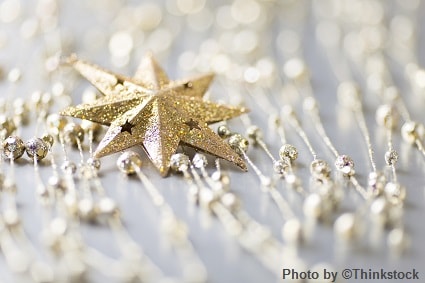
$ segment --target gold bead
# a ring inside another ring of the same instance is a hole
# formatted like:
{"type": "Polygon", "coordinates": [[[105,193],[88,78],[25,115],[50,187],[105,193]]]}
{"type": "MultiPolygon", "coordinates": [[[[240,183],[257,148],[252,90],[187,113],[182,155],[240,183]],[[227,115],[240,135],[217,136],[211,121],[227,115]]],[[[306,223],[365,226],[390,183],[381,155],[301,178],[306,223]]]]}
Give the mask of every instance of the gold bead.
{"type": "Polygon", "coordinates": [[[119,170],[124,173],[128,175],[130,175],[136,173],[138,169],[136,168],[140,168],[142,165],[142,161],[139,155],[136,153],[132,151],[127,151],[120,155],[120,156],[117,160],[116,164],[119,170]]]}
{"type": "Polygon", "coordinates": [[[394,205],[398,205],[403,203],[406,197],[406,191],[405,187],[404,187],[398,183],[392,182],[388,182],[385,186],[384,191],[387,198],[390,203],[394,205]]]}
{"type": "Polygon", "coordinates": [[[3,220],[5,225],[9,228],[14,228],[20,224],[21,222],[18,214],[16,210],[14,209],[8,208],[3,211],[3,220]]]}
{"type": "Polygon", "coordinates": [[[310,171],[313,177],[317,180],[323,181],[328,179],[330,176],[331,169],[329,164],[325,161],[323,160],[317,159],[313,161],[312,161],[310,165],[310,171]]]}
{"type": "Polygon", "coordinates": [[[414,144],[417,140],[421,140],[423,138],[424,134],[424,126],[420,123],[419,123],[412,121],[408,121],[403,124],[403,125],[401,129],[402,138],[407,142],[411,144],[414,144]]]}
{"type": "Polygon", "coordinates": [[[254,145],[258,143],[258,141],[262,139],[262,133],[258,126],[253,125],[249,127],[248,127],[246,131],[248,138],[250,138],[254,143],[254,145]]]}
{"type": "Polygon", "coordinates": [[[280,159],[281,160],[276,160],[273,164],[273,169],[275,173],[280,175],[284,175],[289,172],[290,167],[289,166],[288,162],[280,159]]]}
{"type": "Polygon", "coordinates": [[[100,159],[93,157],[87,159],[87,165],[91,166],[89,167],[97,171],[98,170],[99,170],[101,166],[101,162],[100,159]]]}
{"type": "Polygon", "coordinates": [[[17,125],[18,124],[27,125],[30,121],[30,110],[28,106],[23,99],[19,98],[18,98],[13,101],[14,114],[14,119],[17,125]]]}
{"type": "Polygon", "coordinates": [[[61,166],[61,170],[66,174],[71,174],[71,175],[76,173],[77,167],[74,162],[69,161],[65,161],[61,166]]]}
{"type": "Polygon", "coordinates": [[[17,136],[9,136],[8,138],[4,140],[2,144],[3,150],[3,156],[8,159],[15,159],[19,158],[24,154],[25,150],[25,145],[21,138],[17,136]]]}
{"type": "Polygon", "coordinates": [[[385,161],[388,166],[392,166],[396,164],[398,160],[398,154],[396,150],[393,149],[388,151],[385,154],[385,161]]]}
{"type": "Polygon", "coordinates": [[[68,122],[67,118],[59,115],[57,114],[50,114],[46,119],[47,126],[49,134],[50,134],[55,137],[57,137],[62,131],[67,124],[68,122]]]}
{"type": "Polygon", "coordinates": [[[385,104],[378,107],[376,111],[376,120],[378,125],[381,126],[385,127],[387,129],[392,129],[396,127],[397,125],[397,113],[394,108],[390,105],[385,104]]]}
{"type": "Polygon", "coordinates": [[[241,204],[239,199],[235,194],[230,192],[226,192],[226,193],[222,195],[220,199],[223,205],[231,211],[233,212],[237,211],[240,207],[241,204]]]}
{"type": "Polygon", "coordinates": [[[37,160],[41,160],[45,158],[48,152],[48,146],[42,139],[38,138],[32,138],[25,143],[25,146],[27,154],[31,159],[36,158],[37,160]]]}
{"type": "Polygon", "coordinates": [[[82,220],[90,221],[94,221],[96,217],[97,214],[96,211],[93,201],[85,198],[86,199],[81,199],[78,203],[78,214],[82,220]]]}
{"type": "Polygon", "coordinates": [[[249,144],[248,140],[243,137],[242,135],[238,134],[235,134],[231,135],[228,141],[228,143],[233,150],[240,155],[241,155],[247,151],[249,146],[249,144]]]}
{"type": "Polygon", "coordinates": [[[296,147],[290,144],[285,144],[280,148],[279,153],[279,155],[282,160],[288,160],[291,162],[295,161],[296,160],[298,156],[298,152],[296,147]]]}
{"type": "Polygon", "coordinates": [[[49,148],[49,150],[50,150],[54,143],[54,139],[52,135],[48,134],[44,134],[41,138],[46,144],[49,148]]]}
{"type": "Polygon", "coordinates": [[[78,143],[81,143],[84,139],[84,131],[81,126],[78,125],[74,123],[68,123],[63,129],[63,133],[65,142],[74,145],[78,145],[78,143]]]}
{"type": "Polygon", "coordinates": [[[96,206],[97,214],[102,217],[107,218],[116,215],[117,211],[118,213],[118,208],[116,202],[112,199],[107,197],[103,197],[97,202],[96,206]]]}
{"type": "Polygon", "coordinates": [[[0,133],[3,132],[4,134],[4,136],[8,136],[12,134],[16,129],[16,126],[13,120],[13,119],[10,118],[5,116],[6,115],[0,115],[0,133]]]}
{"type": "Polygon", "coordinates": [[[82,120],[80,125],[86,134],[87,136],[91,131],[93,141],[99,141],[101,137],[103,131],[103,127],[100,124],[92,122],[88,120],[82,120]]]}

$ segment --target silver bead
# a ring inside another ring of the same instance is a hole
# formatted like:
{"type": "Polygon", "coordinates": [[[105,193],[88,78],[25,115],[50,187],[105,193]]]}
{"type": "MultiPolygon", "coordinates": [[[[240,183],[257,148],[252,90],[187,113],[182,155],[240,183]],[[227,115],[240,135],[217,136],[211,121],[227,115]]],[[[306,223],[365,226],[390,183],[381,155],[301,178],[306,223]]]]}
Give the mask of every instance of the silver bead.
{"type": "Polygon", "coordinates": [[[409,121],[404,123],[401,129],[402,138],[407,142],[411,144],[414,144],[417,140],[421,140],[424,136],[424,126],[420,123],[418,123],[413,121],[409,121]]]}
{"type": "Polygon", "coordinates": [[[87,166],[88,164],[92,169],[99,170],[101,166],[101,162],[99,158],[91,157],[89,159],[88,157],[86,164],[87,162],[87,166]]]}
{"type": "Polygon", "coordinates": [[[279,155],[282,160],[288,160],[291,162],[295,161],[298,157],[298,152],[296,147],[290,144],[285,144],[280,148],[279,153],[279,155]]]}
{"type": "Polygon", "coordinates": [[[318,110],[318,104],[315,98],[311,96],[309,96],[305,98],[303,102],[303,109],[308,112],[314,112],[318,110]]]}
{"type": "Polygon", "coordinates": [[[217,197],[212,191],[208,190],[201,190],[199,194],[199,202],[201,206],[209,211],[211,211],[211,205],[217,201],[217,197]]]}
{"type": "Polygon", "coordinates": [[[88,179],[95,178],[96,176],[95,168],[88,164],[83,162],[81,162],[79,166],[79,170],[80,176],[84,178],[84,179],[88,179]]]}
{"type": "Polygon", "coordinates": [[[384,188],[386,184],[386,180],[385,175],[381,172],[371,172],[368,177],[368,187],[372,194],[375,196],[381,195],[384,190],[384,188]]]}
{"type": "Polygon", "coordinates": [[[358,109],[361,105],[361,96],[359,88],[356,83],[349,81],[345,81],[347,82],[343,82],[338,86],[337,93],[339,103],[344,107],[354,110],[358,109]]]}
{"type": "Polygon", "coordinates": [[[234,193],[228,192],[221,196],[221,201],[223,205],[231,211],[233,212],[238,210],[239,209],[241,204],[239,199],[238,198],[234,193]]]}
{"type": "Polygon", "coordinates": [[[231,132],[228,128],[228,127],[224,125],[220,125],[217,129],[217,133],[220,137],[224,138],[228,138],[232,133],[231,132]]]}
{"type": "Polygon", "coordinates": [[[68,226],[66,221],[65,219],[60,217],[55,217],[50,223],[50,230],[52,233],[53,234],[57,236],[61,236],[65,234],[67,230],[68,226]]]}
{"type": "Polygon", "coordinates": [[[397,118],[398,120],[397,113],[393,106],[385,104],[386,105],[382,105],[377,108],[375,117],[378,125],[384,127],[388,129],[392,129],[396,127],[397,125],[397,118]]]}
{"type": "Polygon", "coordinates": [[[17,136],[10,136],[4,140],[2,144],[3,150],[3,156],[8,159],[17,159],[21,157],[24,154],[25,150],[25,145],[21,138],[17,136]]]}
{"type": "Polygon", "coordinates": [[[136,173],[142,165],[142,161],[139,155],[136,153],[132,151],[127,151],[120,155],[116,162],[116,164],[119,170],[124,173],[128,175],[130,175],[136,173]]]}
{"type": "Polygon", "coordinates": [[[249,144],[248,140],[243,137],[242,135],[238,134],[232,134],[229,139],[228,142],[228,143],[233,150],[240,155],[242,155],[248,150],[249,144]]]}
{"type": "Polygon", "coordinates": [[[226,172],[216,171],[211,175],[211,177],[214,181],[219,183],[219,185],[215,188],[224,191],[229,191],[230,189],[230,179],[229,175],[226,172]]]}
{"type": "Polygon", "coordinates": [[[341,215],[336,219],[336,220],[334,224],[334,231],[336,235],[340,240],[349,241],[350,241],[356,238],[359,232],[357,229],[357,224],[358,226],[357,220],[355,215],[351,213],[346,213],[341,215]]]}
{"type": "Polygon", "coordinates": [[[313,193],[308,196],[304,201],[303,207],[303,211],[306,217],[312,218],[314,219],[318,219],[322,217],[323,213],[322,205],[323,201],[321,196],[315,193],[313,193]]]}
{"type": "Polygon", "coordinates": [[[31,278],[32,278],[34,282],[41,283],[51,283],[55,282],[54,277],[54,273],[51,266],[49,264],[42,262],[36,262],[32,264],[31,263],[30,270],[31,278]]]}
{"type": "Polygon", "coordinates": [[[298,189],[301,183],[300,179],[294,174],[290,173],[285,175],[285,180],[286,184],[287,184],[293,189],[298,189]]]}
{"type": "Polygon", "coordinates": [[[396,150],[390,150],[385,153],[385,161],[388,166],[391,166],[396,164],[398,160],[398,154],[396,150]]]}
{"type": "Polygon", "coordinates": [[[247,128],[246,133],[249,139],[251,139],[255,145],[259,140],[263,139],[262,138],[262,133],[258,126],[252,125],[247,128]]]}
{"type": "Polygon", "coordinates": [[[189,158],[187,155],[180,153],[176,153],[178,154],[174,154],[171,156],[170,163],[171,169],[172,169],[177,172],[183,172],[188,170],[190,162],[189,158]]]}
{"type": "Polygon", "coordinates": [[[406,232],[401,228],[395,228],[389,232],[387,242],[390,249],[394,254],[399,255],[403,253],[409,246],[410,239],[409,238],[406,232]]]}
{"type": "Polygon", "coordinates": [[[305,63],[302,59],[298,58],[292,58],[285,63],[283,67],[283,70],[285,74],[289,79],[294,80],[301,80],[305,79],[308,75],[308,70],[305,63]]]}
{"type": "Polygon", "coordinates": [[[64,141],[67,143],[74,145],[78,145],[79,141],[81,143],[84,139],[84,131],[81,126],[74,123],[68,123],[63,129],[64,141]]]}
{"type": "Polygon", "coordinates": [[[3,190],[8,191],[6,192],[16,193],[17,191],[17,186],[14,180],[13,180],[9,178],[5,178],[3,182],[3,190]]]}
{"type": "Polygon", "coordinates": [[[62,171],[66,174],[74,174],[76,173],[77,167],[75,163],[70,161],[64,161],[62,165],[61,166],[62,171]]]}
{"type": "Polygon", "coordinates": [[[273,164],[273,169],[275,173],[282,175],[284,175],[289,172],[290,167],[287,161],[280,159],[281,160],[276,160],[273,164]]]}
{"type": "Polygon", "coordinates": [[[302,226],[299,220],[297,219],[289,219],[284,225],[282,229],[282,236],[285,241],[290,244],[295,244],[295,245],[299,243],[303,240],[303,231],[302,226]]]}
{"type": "Polygon", "coordinates": [[[78,203],[78,215],[84,220],[88,221],[92,221],[94,220],[96,216],[96,212],[94,204],[92,200],[88,199],[81,199],[78,203]]]}
{"type": "Polygon", "coordinates": [[[338,171],[342,172],[343,174],[347,176],[351,176],[354,175],[355,171],[354,170],[354,163],[350,156],[345,155],[341,155],[339,156],[338,156],[335,162],[335,165],[338,171]]]}
{"type": "Polygon", "coordinates": [[[9,71],[7,78],[10,82],[16,83],[21,79],[22,75],[21,70],[18,68],[14,68],[9,71]]]}
{"type": "Polygon", "coordinates": [[[375,199],[374,199],[372,203],[371,202],[370,211],[372,216],[374,220],[379,222],[380,224],[384,225],[387,223],[388,219],[388,211],[389,207],[387,199],[384,197],[379,197],[375,199]]]}
{"type": "Polygon", "coordinates": [[[205,168],[208,163],[206,156],[202,154],[198,153],[196,153],[192,160],[193,165],[197,168],[205,168]]]}
{"type": "Polygon", "coordinates": [[[38,138],[32,138],[25,143],[25,147],[27,155],[32,159],[35,158],[38,160],[41,160],[45,158],[49,150],[48,146],[42,139],[38,138]]]}
{"type": "Polygon", "coordinates": [[[8,208],[4,210],[3,215],[3,220],[5,225],[9,228],[14,228],[20,224],[21,222],[18,214],[16,210],[8,208]]]}
{"type": "Polygon", "coordinates": [[[58,176],[54,175],[48,179],[48,186],[54,190],[55,191],[65,192],[66,190],[66,184],[65,180],[58,176]]]}
{"type": "Polygon", "coordinates": [[[78,203],[77,198],[74,194],[66,193],[63,198],[66,209],[68,214],[74,217],[78,217],[78,203]]]}
{"type": "Polygon", "coordinates": [[[393,204],[394,205],[398,205],[403,203],[406,197],[406,191],[405,187],[404,187],[398,183],[392,182],[388,182],[385,187],[384,190],[386,196],[389,202],[393,204]]]}
{"type": "Polygon", "coordinates": [[[314,179],[315,178],[316,180],[320,180],[322,181],[328,179],[329,179],[331,170],[330,166],[326,161],[318,159],[315,160],[310,163],[310,171],[314,179]]]}
{"type": "Polygon", "coordinates": [[[98,202],[96,206],[97,211],[100,216],[106,217],[110,217],[116,215],[117,211],[118,213],[118,208],[116,203],[113,199],[106,197],[102,197],[98,202]]]}

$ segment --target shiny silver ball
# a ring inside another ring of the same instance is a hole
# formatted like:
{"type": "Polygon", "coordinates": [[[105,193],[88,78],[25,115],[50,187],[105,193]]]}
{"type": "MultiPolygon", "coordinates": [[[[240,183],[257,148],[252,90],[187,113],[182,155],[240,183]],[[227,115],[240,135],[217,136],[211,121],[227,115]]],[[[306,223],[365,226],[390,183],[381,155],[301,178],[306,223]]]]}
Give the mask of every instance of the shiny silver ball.
{"type": "Polygon", "coordinates": [[[282,160],[288,160],[291,162],[295,161],[298,157],[298,151],[296,147],[290,144],[285,144],[280,148],[279,153],[279,155],[282,160]]]}

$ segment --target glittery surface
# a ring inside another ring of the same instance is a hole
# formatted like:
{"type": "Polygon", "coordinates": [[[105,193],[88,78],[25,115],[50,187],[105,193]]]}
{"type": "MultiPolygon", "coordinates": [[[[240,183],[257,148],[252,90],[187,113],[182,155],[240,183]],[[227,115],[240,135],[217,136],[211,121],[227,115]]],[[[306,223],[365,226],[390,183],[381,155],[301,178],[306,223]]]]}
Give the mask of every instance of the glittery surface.
{"type": "Polygon", "coordinates": [[[228,144],[224,141],[209,128],[207,124],[229,119],[245,113],[246,109],[227,106],[201,100],[213,78],[212,74],[192,78],[187,80],[169,81],[167,75],[149,53],[142,61],[134,77],[128,78],[118,75],[86,62],[79,60],[75,57],[69,58],[69,63],[83,76],[101,91],[105,95],[93,103],[80,105],[63,110],[61,114],[100,123],[111,126],[95,152],[95,157],[100,157],[121,151],[136,145],[142,145],[150,159],[163,176],[167,175],[170,165],[170,158],[176,151],[181,141],[186,145],[229,161],[246,170],[246,165],[241,157],[232,150],[228,144]]]}

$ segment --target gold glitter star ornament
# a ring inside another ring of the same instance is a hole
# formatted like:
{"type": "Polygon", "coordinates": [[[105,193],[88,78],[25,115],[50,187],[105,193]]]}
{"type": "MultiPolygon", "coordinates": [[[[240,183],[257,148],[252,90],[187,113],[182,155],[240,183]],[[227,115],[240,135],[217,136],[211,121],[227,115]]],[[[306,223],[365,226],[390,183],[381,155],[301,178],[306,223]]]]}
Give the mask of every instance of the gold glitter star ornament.
{"type": "Polygon", "coordinates": [[[246,108],[237,108],[206,101],[202,99],[213,78],[212,74],[195,77],[188,80],[170,81],[163,70],[149,53],[142,61],[134,77],[128,78],[111,72],[89,63],[80,60],[73,56],[67,60],[78,72],[95,86],[104,96],[91,103],[66,108],[59,114],[87,120],[110,126],[94,154],[98,158],[121,151],[136,145],[142,145],[147,154],[162,176],[166,176],[169,170],[171,157],[177,150],[180,143],[205,152],[229,161],[246,171],[246,164],[240,156],[231,149],[229,145],[209,128],[208,124],[233,118],[247,112],[246,108]]]}

